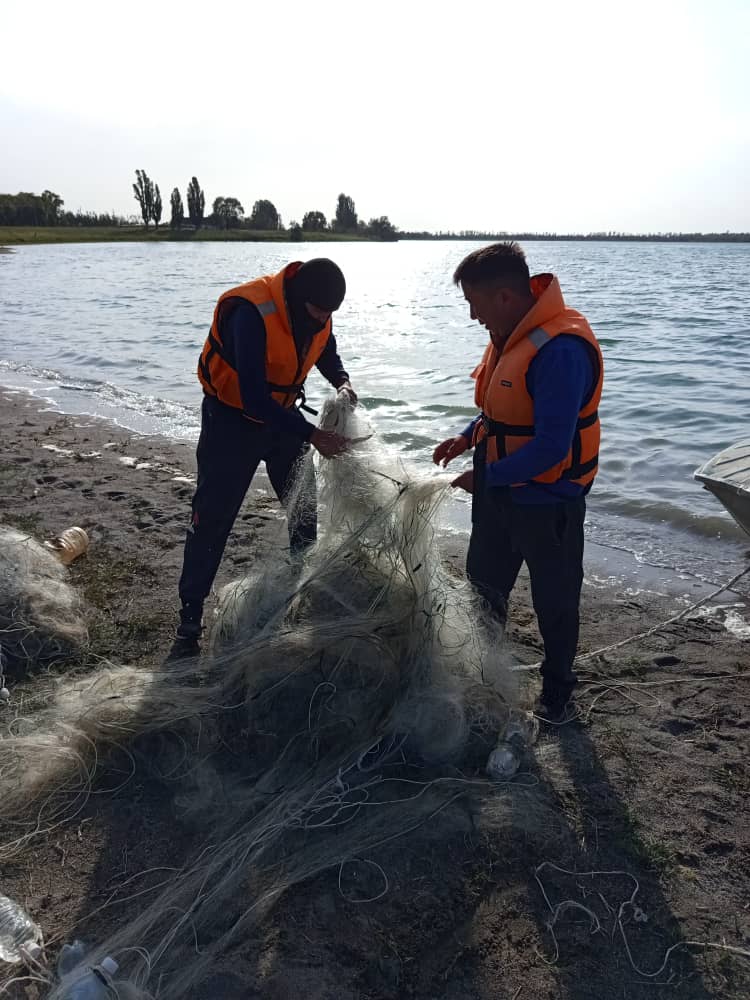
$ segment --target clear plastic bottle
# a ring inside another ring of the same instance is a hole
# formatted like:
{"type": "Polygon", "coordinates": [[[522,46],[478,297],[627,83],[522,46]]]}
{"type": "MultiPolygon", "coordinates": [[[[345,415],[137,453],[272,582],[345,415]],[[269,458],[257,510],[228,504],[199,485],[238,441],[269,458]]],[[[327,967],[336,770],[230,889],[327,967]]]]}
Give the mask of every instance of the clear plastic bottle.
{"type": "Polygon", "coordinates": [[[57,964],[57,972],[58,978],[62,980],[84,961],[86,955],[89,949],[85,943],[77,939],[71,944],[65,944],[61,950],[57,964]]]}
{"type": "Polygon", "coordinates": [[[0,643],[0,707],[10,701],[11,694],[5,684],[4,670],[5,664],[5,655],[2,647],[2,643],[0,643]]]}
{"type": "Polygon", "coordinates": [[[488,758],[485,770],[488,776],[494,780],[508,780],[514,776],[519,769],[521,758],[515,747],[511,743],[501,742],[493,749],[488,758]]]}
{"type": "Polygon", "coordinates": [[[62,1000],[108,1000],[117,995],[113,985],[113,977],[118,969],[118,963],[110,957],[105,957],[101,963],[88,969],[79,978],[72,974],[70,984],[63,979],[64,992],[62,994],[62,1000]]]}
{"type": "Polygon", "coordinates": [[[19,904],[4,895],[0,895],[0,960],[13,964],[21,962],[28,956],[35,958],[42,952],[42,933],[39,927],[19,904]]]}
{"type": "Polygon", "coordinates": [[[517,772],[519,768],[528,744],[534,741],[535,733],[527,719],[514,715],[507,722],[501,734],[497,745],[489,755],[485,769],[488,776],[493,780],[504,781],[510,780],[517,772]]]}
{"type": "Polygon", "coordinates": [[[74,526],[64,531],[55,539],[44,543],[45,547],[52,551],[63,564],[67,565],[86,552],[89,546],[89,538],[84,529],[74,526]]]}

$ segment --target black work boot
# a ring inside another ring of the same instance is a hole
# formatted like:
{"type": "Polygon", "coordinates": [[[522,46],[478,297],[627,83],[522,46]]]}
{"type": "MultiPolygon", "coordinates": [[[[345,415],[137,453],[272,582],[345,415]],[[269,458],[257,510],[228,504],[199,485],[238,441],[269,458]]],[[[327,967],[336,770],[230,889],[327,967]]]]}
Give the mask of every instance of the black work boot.
{"type": "Polygon", "coordinates": [[[196,657],[200,654],[200,638],[203,630],[202,621],[203,606],[199,605],[184,604],[180,611],[180,623],[177,628],[175,638],[169,653],[166,658],[165,663],[196,657]]]}
{"type": "Polygon", "coordinates": [[[543,693],[535,705],[533,714],[542,724],[551,727],[557,727],[579,721],[581,717],[580,710],[573,700],[572,695],[553,698],[543,693]]]}

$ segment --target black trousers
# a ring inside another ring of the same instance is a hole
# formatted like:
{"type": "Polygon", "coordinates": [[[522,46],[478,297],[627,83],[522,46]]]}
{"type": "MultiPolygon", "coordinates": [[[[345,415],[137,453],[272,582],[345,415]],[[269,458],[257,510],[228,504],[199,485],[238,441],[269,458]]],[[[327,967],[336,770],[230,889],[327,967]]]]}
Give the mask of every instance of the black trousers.
{"type": "Polygon", "coordinates": [[[287,521],[291,551],[299,551],[316,541],[317,521],[315,481],[308,443],[297,436],[274,430],[246,419],[238,409],[224,405],[214,398],[206,396],[203,400],[201,430],[197,448],[197,487],[192,503],[192,516],[185,543],[183,568],[179,584],[179,595],[183,604],[201,607],[210,590],[219,567],[226,543],[245,496],[260,462],[264,461],[271,484],[279,500],[287,509],[287,521]],[[290,505],[290,492],[297,484],[301,489],[294,489],[294,503],[290,505]]]}
{"type": "Polygon", "coordinates": [[[584,496],[569,501],[525,505],[512,502],[511,488],[490,488],[483,483],[484,451],[480,446],[475,457],[475,475],[472,505],[472,530],[467,558],[467,576],[478,591],[490,604],[504,623],[506,618],[508,599],[523,562],[527,565],[530,579],[532,600],[544,646],[544,659],[541,669],[543,681],[542,696],[546,702],[566,701],[578,681],[572,667],[578,645],[580,592],[583,580],[583,528],[586,506],[584,496]]]}

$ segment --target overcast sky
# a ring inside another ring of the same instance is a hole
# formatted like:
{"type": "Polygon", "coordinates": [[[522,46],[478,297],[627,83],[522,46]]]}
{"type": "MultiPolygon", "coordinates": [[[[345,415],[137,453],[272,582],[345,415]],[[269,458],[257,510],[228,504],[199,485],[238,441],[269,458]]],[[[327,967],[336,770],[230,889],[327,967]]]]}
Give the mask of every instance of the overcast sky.
{"type": "Polygon", "coordinates": [[[143,167],[160,186],[167,216],[170,191],[197,174],[209,205],[217,195],[238,197],[248,214],[257,198],[271,198],[287,223],[313,208],[332,216],[339,191],[352,195],[361,218],[386,214],[401,228],[549,231],[750,231],[750,0],[635,0],[615,5],[599,0],[490,0],[341,2],[330,0],[132,2],[3,0],[0,10],[0,192],[55,190],[67,207],[132,214],[139,209],[132,195],[135,167],[143,167]]]}

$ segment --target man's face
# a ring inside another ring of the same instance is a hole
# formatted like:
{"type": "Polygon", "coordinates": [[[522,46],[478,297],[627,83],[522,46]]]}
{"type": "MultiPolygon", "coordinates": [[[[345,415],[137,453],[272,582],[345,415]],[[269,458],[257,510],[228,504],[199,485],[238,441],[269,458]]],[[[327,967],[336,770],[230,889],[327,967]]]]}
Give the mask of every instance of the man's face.
{"type": "Polygon", "coordinates": [[[309,315],[320,324],[321,328],[328,322],[332,314],[330,311],[326,311],[308,302],[305,302],[305,308],[309,315]]]}
{"type": "Polygon", "coordinates": [[[500,347],[516,326],[517,305],[514,301],[515,297],[511,291],[495,284],[488,283],[477,285],[462,284],[464,296],[469,305],[471,318],[487,328],[494,346],[500,347]]]}

